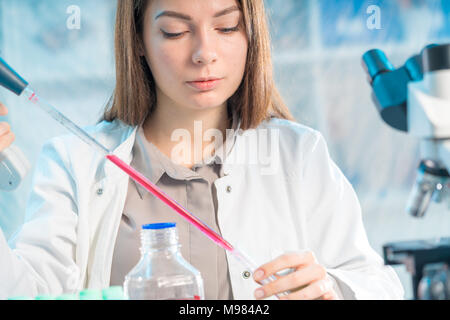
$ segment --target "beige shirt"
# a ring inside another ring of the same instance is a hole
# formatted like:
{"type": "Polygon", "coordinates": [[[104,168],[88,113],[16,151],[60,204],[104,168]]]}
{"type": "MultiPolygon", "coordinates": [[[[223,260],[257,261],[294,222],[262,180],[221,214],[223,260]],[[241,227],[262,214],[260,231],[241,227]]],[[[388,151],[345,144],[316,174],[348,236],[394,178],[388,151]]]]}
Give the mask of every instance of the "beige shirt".
{"type": "MultiPolygon", "coordinates": [[[[115,246],[111,274],[110,285],[123,285],[125,275],[136,265],[140,258],[140,232],[142,224],[166,222],[176,222],[181,246],[181,254],[188,262],[201,272],[204,283],[205,293],[205,298],[209,300],[232,300],[233,296],[225,251],[208,238],[195,227],[191,225],[165,204],[129,178],[128,192],[115,246]]],[[[175,163],[144,137],[143,128],[139,127],[133,149],[133,158],[131,165],[143,174],[153,183],[178,203],[220,234],[217,219],[217,199],[214,181],[224,175],[222,165],[224,159],[222,155],[228,155],[234,144],[234,138],[240,126],[234,113],[232,127],[235,131],[227,133],[226,142],[217,149],[214,155],[190,169],[175,163]]]]}

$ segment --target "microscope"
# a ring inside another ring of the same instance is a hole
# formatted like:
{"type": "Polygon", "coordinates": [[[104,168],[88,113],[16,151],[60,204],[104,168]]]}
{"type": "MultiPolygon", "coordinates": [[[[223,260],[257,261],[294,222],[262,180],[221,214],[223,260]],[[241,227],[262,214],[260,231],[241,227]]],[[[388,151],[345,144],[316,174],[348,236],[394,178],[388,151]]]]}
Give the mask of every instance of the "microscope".
{"type": "MultiPolygon", "coordinates": [[[[450,44],[437,45],[433,44],[424,48],[421,53],[410,58],[399,69],[393,66],[382,51],[377,49],[370,50],[363,55],[362,62],[372,88],[372,98],[383,121],[394,129],[402,131],[420,139],[420,152],[421,160],[417,170],[416,180],[406,205],[406,211],[414,217],[420,218],[424,216],[431,202],[448,201],[450,211],[450,51],[450,44]]],[[[414,299],[433,300],[450,300],[450,272],[447,268],[450,264],[450,237],[429,240],[405,241],[389,243],[383,246],[385,264],[390,265],[404,264],[412,276],[414,299]]]]}
{"type": "MultiPolygon", "coordinates": [[[[30,165],[28,160],[23,153],[18,147],[12,145],[5,150],[0,151],[0,191],[13,191],[18,187],[30,168],[30,165]]],[[[19,79],[17,75],[11,76],[12,71],[2,64],[0,64],[0,79],[2,80],[2,84],[14,92],[18,91],[20,87],[19,79]],[[13,79],[7,81],[4,79],[13,79]]]]}

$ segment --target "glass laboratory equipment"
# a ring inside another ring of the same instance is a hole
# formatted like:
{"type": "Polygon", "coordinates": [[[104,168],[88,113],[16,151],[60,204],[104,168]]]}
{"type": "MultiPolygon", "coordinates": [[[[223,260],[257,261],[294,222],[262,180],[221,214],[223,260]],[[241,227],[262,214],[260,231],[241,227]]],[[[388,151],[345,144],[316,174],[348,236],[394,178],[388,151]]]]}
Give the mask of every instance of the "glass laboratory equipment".
{"type": "Polygon", "coordinates": [[[126,299],[133,300],[204,300],[204,291],[203,280],[199,271],[192,266],[182,257],[178,240],[178,235],[175,223],[160,223],[156,224],[150,224],[142,226],[141,235],[141,258],[135,267],[126,275],[124,285],[124,292],[126,299]]]}

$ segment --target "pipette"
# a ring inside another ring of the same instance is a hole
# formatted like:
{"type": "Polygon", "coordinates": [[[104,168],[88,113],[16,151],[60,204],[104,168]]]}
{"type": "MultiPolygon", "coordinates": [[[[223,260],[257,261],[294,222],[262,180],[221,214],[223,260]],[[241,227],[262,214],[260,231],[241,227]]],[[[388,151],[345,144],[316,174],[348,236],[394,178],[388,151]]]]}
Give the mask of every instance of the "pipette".
{"type": "MultiPolygon", "coordinates": [[[[256,270],[257,266],[248,256],[228,242],[207,225],[172,199],[161,190],[142,174],[120,159],[110,151],[50,104],[38,96],[25,80],[20,76],[0,57],[0,85],[11,91],[17,95],[25,97],[28,101],[37,106],[70,131],[113,163],[135,181],[159,199],[165,203],[190,223],[196,227],[204,234],[218,245],[229,252],[240,263],[248,270],[252,273],[256,270]]],[[[260,284],[265,284],[277,278],[273,275],[265,279],[260,284]]]]}

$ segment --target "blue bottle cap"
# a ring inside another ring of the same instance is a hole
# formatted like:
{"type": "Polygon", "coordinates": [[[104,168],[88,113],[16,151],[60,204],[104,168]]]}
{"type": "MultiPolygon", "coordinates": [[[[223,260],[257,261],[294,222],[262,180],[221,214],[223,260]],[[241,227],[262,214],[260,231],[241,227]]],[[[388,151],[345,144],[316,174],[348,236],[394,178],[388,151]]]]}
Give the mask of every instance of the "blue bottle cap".
{"type": "Polygon", "coordinates": [[[172,228],[176,226],[176,223],[157,223],[153,224],[147,224],[142,226],[142,229],[145,230],[156,230],[161,229],[172,228]]]}

